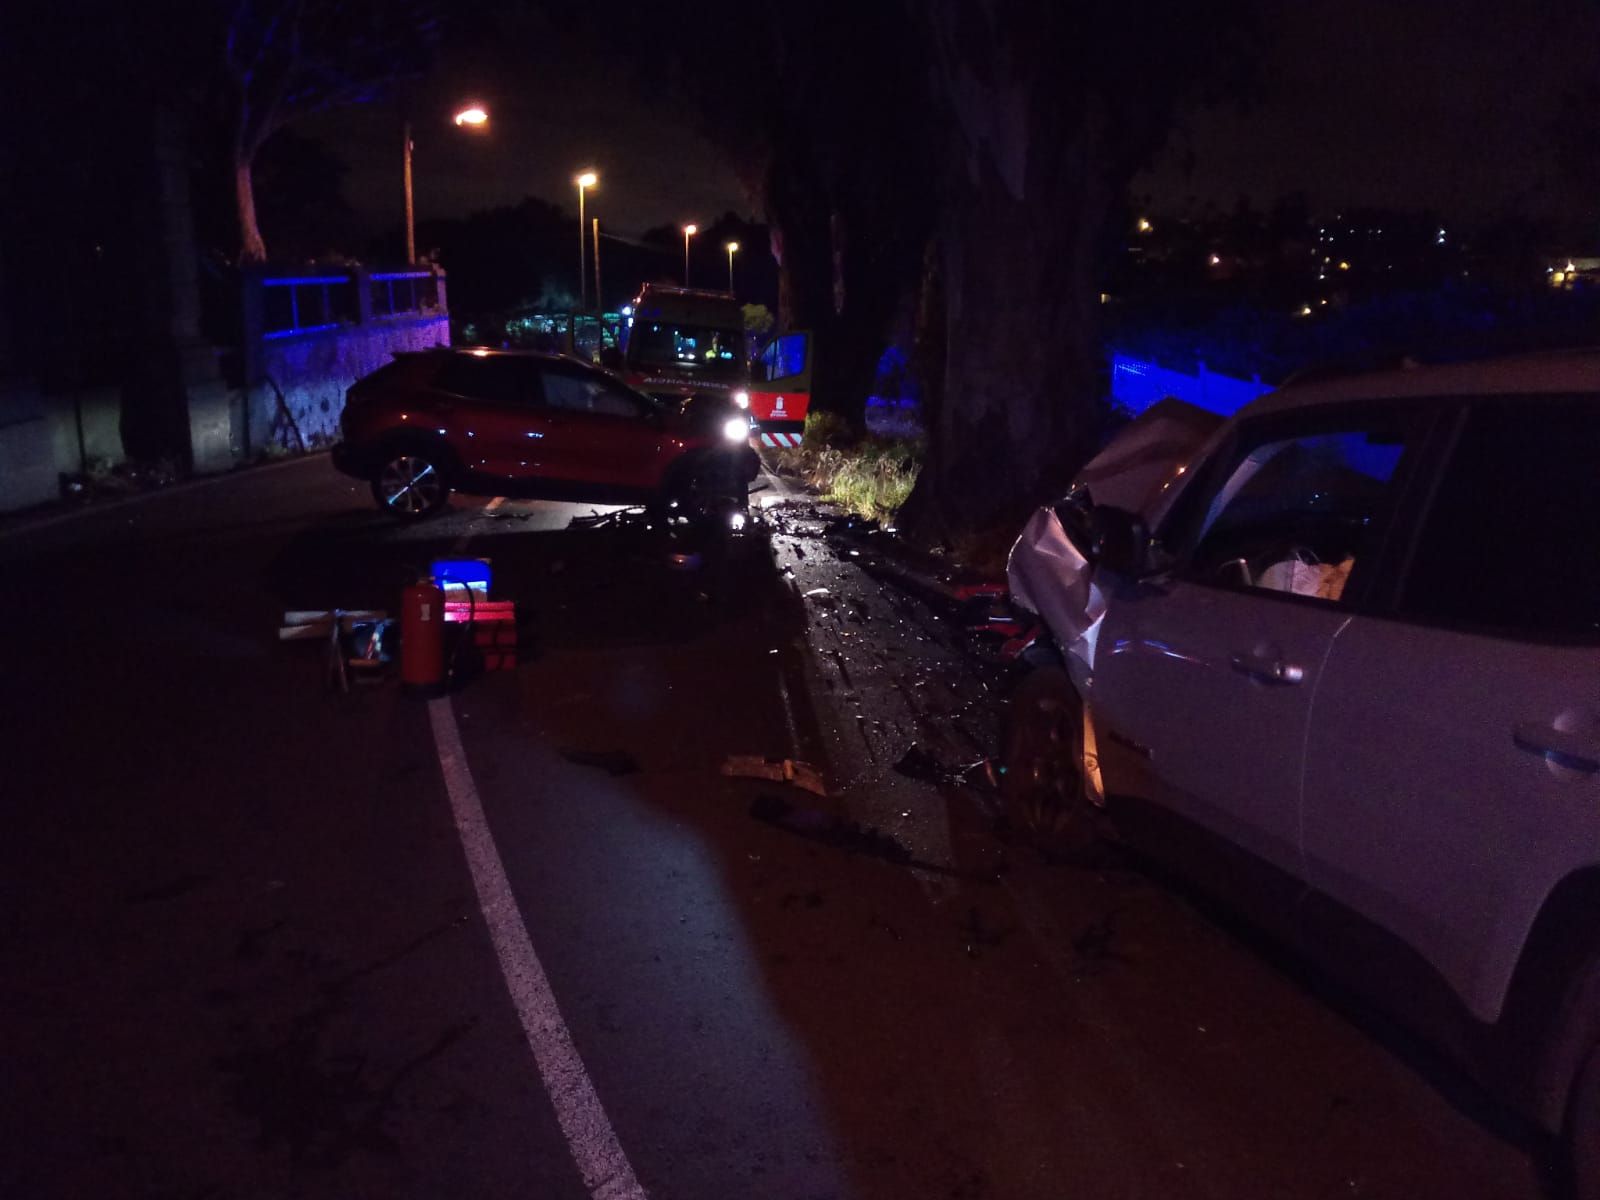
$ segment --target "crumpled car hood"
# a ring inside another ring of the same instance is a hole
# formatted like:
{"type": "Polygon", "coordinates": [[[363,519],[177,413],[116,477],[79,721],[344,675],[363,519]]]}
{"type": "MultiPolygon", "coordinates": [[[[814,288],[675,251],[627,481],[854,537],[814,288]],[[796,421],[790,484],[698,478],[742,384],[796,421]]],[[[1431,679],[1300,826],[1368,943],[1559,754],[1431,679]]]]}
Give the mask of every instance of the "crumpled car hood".
{"type": "MultiPolygon", "coordinates": [[[[1075,684],[1083,689],[1093,667],[1095,642],[1106,601],[1094,579],[1094,569],[1068,535],[1054,506],[1043,506],[1030,517],[1009,554],[1007,572],[1012,601],[1039,615],[1065,656],[1075,684]]],[[[1094,503],[1114,505],[1152,520],[1170,501],[1170,487],[1224,424],[1221,417],[1173,398],[1152,406],[1121,431],[1078,473],[1073,489],[1086,488],[1094,503]]]]}

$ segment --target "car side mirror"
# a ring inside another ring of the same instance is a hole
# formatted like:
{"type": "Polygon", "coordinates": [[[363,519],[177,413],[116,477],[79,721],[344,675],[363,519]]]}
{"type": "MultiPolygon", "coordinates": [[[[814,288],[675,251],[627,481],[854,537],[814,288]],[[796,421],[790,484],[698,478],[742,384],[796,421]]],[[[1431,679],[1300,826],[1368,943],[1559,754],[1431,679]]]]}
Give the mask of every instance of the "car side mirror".
{"type": "Polygon", "coordinates": [[[1086,558],[1128,578],[1137,578],[1148,573],[1150,558],[1150,534],[1144,520],[1136,514],[1110,505],[1096,505],[1087,512],[1086,558]]]}

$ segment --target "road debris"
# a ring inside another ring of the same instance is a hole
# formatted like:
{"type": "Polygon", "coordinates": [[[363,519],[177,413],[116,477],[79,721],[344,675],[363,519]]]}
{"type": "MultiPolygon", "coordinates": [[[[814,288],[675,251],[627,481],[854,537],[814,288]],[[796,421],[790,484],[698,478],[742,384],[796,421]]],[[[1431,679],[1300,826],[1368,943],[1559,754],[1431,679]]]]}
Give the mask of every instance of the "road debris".
{"type": "Polygon", "coordinates": [[[567,749],[560,752],[563,758],[573,764],[603,770],[615,778],[640,772],[640,765],[635,757],[624,751],[588,751],[567,749]]]}
{"type": "Polygon", "coordinates": [[[997,789],[998,783],[992,761],[985,756],[962,766],[947,766],[913,743],[894,765],[894,770],[905,777],[946,786],[960,786],[979,781],[992,790],[997,789]],[[976,773],[977,781],[971,778],[976,773]]]}
{"type": "Polygon", "coordinates": [[[1015,930],[1015,926],[1000,928],[994,928],[985,924],[982,914],[976,906],[969,906],[966,920],[961,928],[966,937],[965,949],[969,958],[975,959],[980,957],[982,950],[999,948],[1015,930]]]}
{"type": "Polygon", "coordinates": [[[851,853],[877,858],[895,865],[980,883],[996,884],[999,876],[994,872],[970,872],[916,858],[910,848],[897,838],[875,827],[862,825],[843,817],[817,809],[796,807],[783,797],[768,794],[759,796],[750,804],[749,815],[754,819],[815,842],[851,853]]]}
{"type": "Polygon", "coordinates": [[[739,778],[754,778],[788,783],[821,797],[827,796],[826,786],[819,771],[810,764],[790,759],[770,759],[757,756],[738,755],[727,758],[722,765],[721,774],[726,777],[739,778]]]}

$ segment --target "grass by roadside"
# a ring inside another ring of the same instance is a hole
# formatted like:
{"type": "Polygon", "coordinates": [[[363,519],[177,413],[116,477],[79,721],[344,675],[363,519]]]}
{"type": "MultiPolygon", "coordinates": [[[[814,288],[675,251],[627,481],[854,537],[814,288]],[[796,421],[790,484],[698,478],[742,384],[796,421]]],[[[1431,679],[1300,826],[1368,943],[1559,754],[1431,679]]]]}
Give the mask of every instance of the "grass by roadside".
{"type": "Polygon", "coordinates": [[[813,417],[808,423],[802,446],[777,452],[779,468],[800,477],[823,498],[859,516],[888,522],[908,498],[923,460],[924,442],[920,437],[869,435],[855,442],[844,439],[830,422],[813,417]]]}

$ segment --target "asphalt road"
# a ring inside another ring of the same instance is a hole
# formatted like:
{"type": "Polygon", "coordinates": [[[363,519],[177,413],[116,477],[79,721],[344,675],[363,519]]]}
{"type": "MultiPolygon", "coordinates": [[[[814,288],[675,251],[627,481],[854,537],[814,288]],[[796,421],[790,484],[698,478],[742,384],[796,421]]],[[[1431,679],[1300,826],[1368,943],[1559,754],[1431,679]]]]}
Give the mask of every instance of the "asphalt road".
{"type": "Polygon", "coordinates": [[[630,1193],[583,1177],[584,1154],[608,1143],[654,1200],[707,1198],[1537,1197],[1537,1156],[1425,1057],[1328,1001],[1286,964],[1120,858],[1093,869],[1055,867],[997,836],[982,789],[950,778],[992,748],[1000,681],[974,666],[943,620],[870,576],[774,486],[769,540],[682,571],[628,527],[571,530],[568,506],[471,501],[415,529],[391,525],[322,459],[310,459],[0,533],[0,629],[4,629],[0,888],[0,1197],[571,1197],[630,1193]],[[531,613],[521,666],[471,679],[432,708],[385,685],[328,692],[317,647],[274,640],[284,608],[393,606],[408,572],[452,549],[493,559],[498,590],[531,613]],[[455,730],[515,911],[485,914],[440,764],[438,721],[455,730]],[[735,754],[805,758],[824,769],[829,796],[719,773],[735,754]],[[490,931],[509,922],[524,930],[554,1008],[529,1025],[527,974],[505,970],[490,931]],[[573,1081],[534,1053],[566,1040],[604,1127],[573,1128],[573,1081]],[[896,770],[911,747],[945,772],[896,770]]]}

